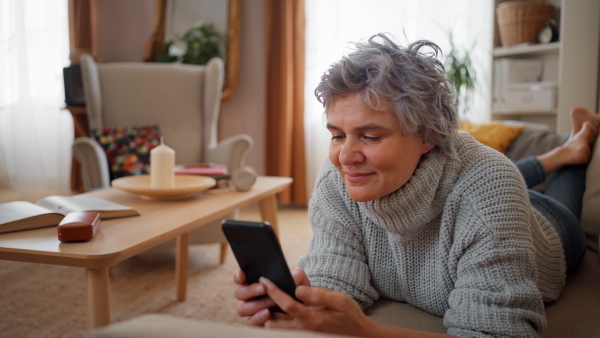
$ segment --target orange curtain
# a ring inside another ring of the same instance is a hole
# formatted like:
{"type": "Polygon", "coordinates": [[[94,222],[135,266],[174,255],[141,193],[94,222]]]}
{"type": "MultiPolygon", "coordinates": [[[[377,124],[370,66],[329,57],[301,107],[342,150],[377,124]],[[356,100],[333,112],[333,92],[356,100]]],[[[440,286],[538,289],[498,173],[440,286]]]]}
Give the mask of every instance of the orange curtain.
{"type": "Polygon", "coordinates": [[[294,181],[291,187],[284,191],[278,196],[281,204],[307,205],[305,155],[304,132],[304,107],[305,17],[304,0],[266,0],[266,48],[267,66],[266,131],[265,140],[266,146],[265,167],[267,175],[292,177],[294,181]]]}
{"type": "Polygon", "coordinates": [[[69,0],[68,6],[69,12],[69,26],[70,48],[70,58],[71,64],[79,64],[79,57],[83,54],[90,54],[92,49],[91,26],[90,0],[69,0]]]}
{"type": "MultiPolygon", "coordinates": [[[[80,56],[84,54],[91,54],[92,48],[91,25],[91,11],[90,0],[68,0],[69,37],[70,51],[69,57],[71,65],[78,65],[80,56]]],[[[75,128],[75,137],[84,136],[89,136],[87,115],[84,107],[78,107],[68,106],[67,109],[71,112],[75,128]]],[[[70,184],[73,191],[84,192],[82,182],[80,164],[73,157],[71,171],[71,180],[70,184]]]]}
{"type": "Polygon", "coordinates": [[[164,42],[166,19],[167,0],[157,0],[155,4],[155,9],[154,30],[151,37],[146,44],[144,55],[144,62],[154,62],[157,58],[162,52],[164,42]]]}

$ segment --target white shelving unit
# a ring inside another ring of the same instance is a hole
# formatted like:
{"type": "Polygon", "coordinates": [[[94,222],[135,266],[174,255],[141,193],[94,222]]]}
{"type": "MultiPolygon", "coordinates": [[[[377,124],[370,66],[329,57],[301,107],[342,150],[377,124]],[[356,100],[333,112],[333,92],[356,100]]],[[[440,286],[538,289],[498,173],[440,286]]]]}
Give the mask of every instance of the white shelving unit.
{"type": "MultiPolygon", "coordinates": [[[[543,63],[542,82],[554,82],[557,86],[556,93],[556,109],[537,111],[494,111],[494,104],[490,102],[493,120],[519,120],[544,124],[557,131],[563,133],[570,131],[571,127],[569,111],[572,107],[583,106],[594,111],[598,110],[598,74],[600,35],[600,0],[553,0],[548,2],[555,6],[555,12],[554,19],[557,23],[559,28],[559,41],[547,44],[536,44],[501,47],[497,20],[494,20],[494,50],[492,54],[493,60],[505,58],[526,59],[541,59],[543,63]]],[[[494,0],[494,11],[497,5],[507,0],[494,0]]],[[[492,71],[492,77],[496,76],[492,71]]],[[[495,79],[492,79],[492,87],[495,79]]]]}

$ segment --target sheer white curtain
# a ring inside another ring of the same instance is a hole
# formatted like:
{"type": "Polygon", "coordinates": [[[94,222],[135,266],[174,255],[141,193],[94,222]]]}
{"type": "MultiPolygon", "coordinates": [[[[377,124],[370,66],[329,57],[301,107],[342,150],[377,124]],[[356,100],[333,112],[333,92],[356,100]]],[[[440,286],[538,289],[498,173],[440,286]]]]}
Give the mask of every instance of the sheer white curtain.
{"type": "Polygon", "coordinates": [[[0,188],[11,188],[18,192],[18,199],[34,199],[44,195],[69,193],[69,183],[71,160],[70,148],[73,138],[73,123],[69,112],[61,109],[64,104],[64,95],[62,69],[69,64],[68,6],[67,0],[0,0],[0,188]]]}
{"type": "Polygon", "coordinates": [[[445,51],[449,49],[448,32],[452,31],[457,46],[462,46],[470,48],[478,76],[478,85],[470,113],[463,117],[475,121],[486,121],[489,116],[489,108],[486,103],[489,96],[491,60],[493,17],[493,1],[469,0],[321,0],[306,0],[306,62],[305,111],[307,162],[307,188],[310,197],[321,164],[328,154],[329,134],[324,125],[322,113],[323,109],[314,96],[314,90],[321,76],[331,63],[335,62],[350,51],[348,42],[355,42],[380,32],[391,33],[402,46],[419,39],[431,40],[437,44],[445,51]]]}

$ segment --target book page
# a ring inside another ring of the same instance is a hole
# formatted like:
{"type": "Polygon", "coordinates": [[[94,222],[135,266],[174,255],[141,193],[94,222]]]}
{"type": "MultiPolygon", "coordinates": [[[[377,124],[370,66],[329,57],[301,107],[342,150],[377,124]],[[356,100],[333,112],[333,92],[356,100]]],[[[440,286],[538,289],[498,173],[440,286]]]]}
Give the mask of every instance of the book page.
{"type": "Polygon", "coordinates": [[[14,201],[0,204],[0,224],[8,223],[14,221],[32,217],[47,214],[56,213],[56,212],[35,204],[29,202],[23,201],[14,201]]]}
{"type": "Polygon", "coordinates": [[[26,229],[32,229],[47,226],[57,225],[61,221],[64,216],[53,211],[32,203],[24,201],[14,201],[0,204],[0,233],[26,229]]]}
{"type": "Polygon", "coordinates": [[[101,218],[108,218],[138,215],[140,214],[133,208],[115,203],[105,200],[88,196],[76,195],[72,196],[50,196],[44,198],[35,203],[46,208],[66,215],[67,213],[77,211],[97,211],[101,213],[101,218]]]}

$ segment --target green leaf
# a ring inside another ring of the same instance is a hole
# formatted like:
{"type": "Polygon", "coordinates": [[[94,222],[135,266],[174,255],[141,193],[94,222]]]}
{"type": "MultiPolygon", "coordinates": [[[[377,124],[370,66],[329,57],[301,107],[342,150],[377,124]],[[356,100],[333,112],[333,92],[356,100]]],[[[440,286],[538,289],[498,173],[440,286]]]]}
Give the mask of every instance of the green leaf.
{"type": "Polygon", "coordinates": [[[476,79],[476,73],[473,67],[469,50],[468,49],[456,47],[451,30],[448,35],[450,46],[450,50],[445,57],[444,64],[447,76],[455,86],[457,94],[457,102],[456,102],[458,113],[464,113],[468,110],[473,93],[475,89],[476,79]]]}
{"type": "MultiPolygon", "coordinates": [[[[213,24],[203,24],[203,25],[191,28],[178,39],[186,45],[186,50],[182,57],[181,62],[187,64],[192,64],[203,65],[207,64],[210,59],[214,57],[222,57],[221,51],[224,41],[223,35],[217,31],[213,24]]],[[[162,59],[169,60],[169,55],[159,57],[162,59]]],[[[174,56],[170,56],[171,58],[178,59],[174,56]]]]}

